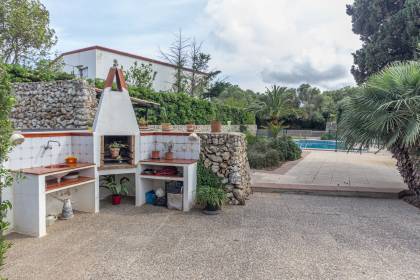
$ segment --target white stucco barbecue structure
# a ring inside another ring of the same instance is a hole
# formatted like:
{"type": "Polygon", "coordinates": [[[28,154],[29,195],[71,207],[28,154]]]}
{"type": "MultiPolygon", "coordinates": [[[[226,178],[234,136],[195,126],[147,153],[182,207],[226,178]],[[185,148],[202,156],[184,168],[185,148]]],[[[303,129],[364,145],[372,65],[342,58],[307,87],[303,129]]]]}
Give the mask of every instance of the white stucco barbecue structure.
{"type": "Polygon", "coordinates": [[[107,190],[99,187],[101,176],[106,175],[124,176],[130,179],[129,195],[135,197],[135,207],[145,204],[145,192],[164,187],[167,181],[183,182],[182,211],[189,211],[195,202],[196,188],[196,168],[200,150],[200,143],[198,137],[191,137],[189,133],[165,132],[144,132],[139,130],[134,110],[127,89],[122,70],[114,65],[109,71],[103,92],[101,96],[92,131],[43,131],[21,132],[25,137],[25,142],[12,150],[6,163],[7,167],[23,174],[23,178],[15,182],[13,187],[5,190],[2,195],[2,200],[10,200],[14,208],[8,213],[7,218],[11,225],[9,230],[37,237],[41,237],[47,234],[46,215],[59,215],[63,207],[62,198],[66,197],[71,199],[74,210],[95,213],[99,212],[101,200],[108,196],[107,190]],[[110,141],[125,140],[129,147],[126,157],[119,162],[108,162],[106,156],[106,148],[110,141]],[[177,168],[180,176],[153,176],[142,174],[145,169],[167,167],[170,166],[177,168]],[[150,160],[151,150],[159,150],[162,156],[167,142],[174,144],[174,160],[150,160]],[[75,170],[81,175],[77,181],[60,181],[56,180],[75,170]],[[63,163],[68,155],[75,155],[80,163],[73,166],[67,166],[63,163]],[[115,79],[118,90],[111,90],[115,79]]]}

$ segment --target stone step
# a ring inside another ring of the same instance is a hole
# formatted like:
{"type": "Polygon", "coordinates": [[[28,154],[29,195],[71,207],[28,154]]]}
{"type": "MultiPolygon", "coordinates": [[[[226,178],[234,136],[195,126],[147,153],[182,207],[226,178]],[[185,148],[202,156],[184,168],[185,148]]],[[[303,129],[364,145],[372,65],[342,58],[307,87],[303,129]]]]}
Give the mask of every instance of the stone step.
{"type": "Polygon", "coordinates": [[[262,183],[260,184],[253,184],[251,189],[255,192],[276,193],[289,193],[302,194],[317,195],[334,196],[355,197],[378,198],[394,199],[398,199],[398,194],[405,189],[393,188],[372,188],[353,186],[331,186],[309,185],[285,184],[262,183]]]}

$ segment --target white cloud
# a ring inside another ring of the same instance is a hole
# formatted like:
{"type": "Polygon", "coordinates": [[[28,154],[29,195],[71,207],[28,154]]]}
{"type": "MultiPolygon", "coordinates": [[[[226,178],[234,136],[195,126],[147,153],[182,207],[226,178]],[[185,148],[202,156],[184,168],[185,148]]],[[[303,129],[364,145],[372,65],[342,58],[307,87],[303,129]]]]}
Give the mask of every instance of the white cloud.
{"type": "Polygon", "coordinates": [[[353,83],[353,79],[349,71],[343,72],[343,68],[349,70],[352,63],[351,52],[360,46],[358,37],[351,32],[351,19],[345,14],[345,4],[349,1],[337,0],[320,0],[316,1],[304,0],[291,1],[287,0],[208,0],[206,15],[202,20],[206,22],[206,27],[212,38],[211,42],[214,64],[225,73],[231,73],[231,77],[242,86],[260,90],[271,83],[294,86],[304,82],[308,82],[326,88],[353,83]]]}
{"type": "Polygon", "coordinates": [[[332,88],[354,83],[349,71],[352,61],[351,52],[360,47],[358,37],[351,32],[351,18],[345,14],[345,5],[352,0],[186,0],[127,0],[118,2],[107,0],[101,1],[100,5],[95,1],[73,0],[71,5],[64,5],[61,1],[41,0],[50,11],[52,25],[57,31],[59,41],[56,50],[61,52],[93,45],[101,45],[160,59],[159,47],[166,48],[173,39],[173,34],[181,27],[184,34],[204,41],[204,50],[212,55],[212,68],[220,70],[233,82],[245,88],[261,90],[273,83],[291,86],[306,82],[325,88],[332,88]]]}

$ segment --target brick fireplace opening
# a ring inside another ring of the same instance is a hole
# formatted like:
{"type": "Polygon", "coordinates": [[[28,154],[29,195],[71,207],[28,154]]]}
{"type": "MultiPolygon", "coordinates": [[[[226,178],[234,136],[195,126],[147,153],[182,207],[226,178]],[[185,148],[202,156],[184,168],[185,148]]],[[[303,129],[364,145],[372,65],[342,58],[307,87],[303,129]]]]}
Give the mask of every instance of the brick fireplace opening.
{"type": "Polygon", "coordinates": [[[110,135],[108,136],[101,136],[101,149],[100,166],[103,168],[125,168],[128,166],[132,166],[136,163],[134,162],[135,154],[135,136],[125,136],[117,135],[119,136],[110,135]],[[111,153],[110,145],[117,143],[121,145],[118,157],[114,157],[116,156],[111,153]]]}

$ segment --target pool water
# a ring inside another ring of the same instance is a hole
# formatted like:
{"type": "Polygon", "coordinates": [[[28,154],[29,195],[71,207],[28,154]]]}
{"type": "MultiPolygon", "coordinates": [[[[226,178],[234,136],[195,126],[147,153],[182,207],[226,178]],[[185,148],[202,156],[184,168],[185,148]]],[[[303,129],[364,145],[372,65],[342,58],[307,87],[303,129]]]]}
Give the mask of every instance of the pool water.
{"type": "Polygon", "coordinates": [[[341,142],[337,142],[334,140],[315,140],[301,139],[297,139],[299,140],[295,140],[295,141],[301,149],[311,149],[330,150],[343,149],[343,146],[341,142]]]}

